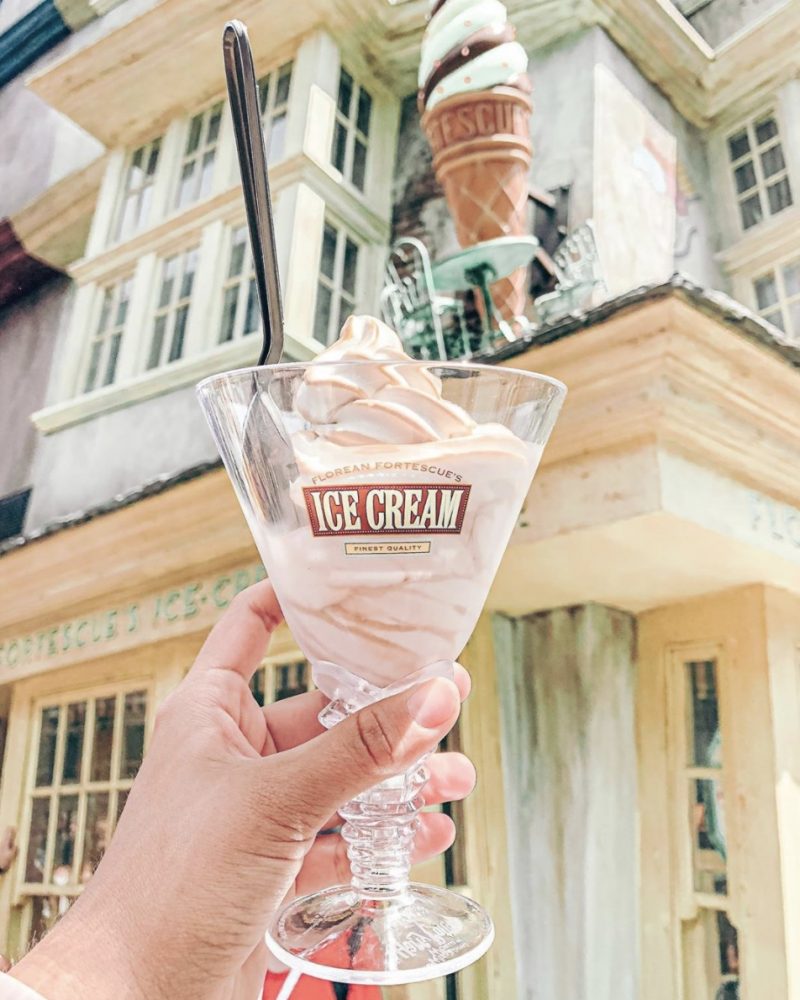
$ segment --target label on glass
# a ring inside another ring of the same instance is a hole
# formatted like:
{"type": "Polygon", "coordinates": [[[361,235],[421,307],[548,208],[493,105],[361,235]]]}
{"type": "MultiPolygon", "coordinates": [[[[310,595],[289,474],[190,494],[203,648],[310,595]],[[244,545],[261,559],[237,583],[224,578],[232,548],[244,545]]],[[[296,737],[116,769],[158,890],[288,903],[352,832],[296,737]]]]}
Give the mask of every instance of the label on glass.
{"type": "Polygon", "coordinates": [[[401,484],[359,484],[350,486],[321,486],[305,487],[303,491],[313,534],[318,537],[390,535],[406,534],[425,535],[461,533],[471,490],[469,485],[401,484]]]}

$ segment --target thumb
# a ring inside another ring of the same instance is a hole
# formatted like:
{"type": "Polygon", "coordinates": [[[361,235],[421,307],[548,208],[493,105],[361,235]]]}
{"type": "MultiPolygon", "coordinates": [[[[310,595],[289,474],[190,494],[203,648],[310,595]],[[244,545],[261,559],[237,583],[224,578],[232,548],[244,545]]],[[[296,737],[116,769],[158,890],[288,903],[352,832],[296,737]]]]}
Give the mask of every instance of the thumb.
{"type": "Polygon", "coordinates": [[[384,780],[408,769],[425,754],[433,750],[456,722],[460,708],[459,690],[451,680],[434,678],[398,694],[367,706],[332,729],[297,748],[280,756],[291,771],[287,778],[303,803],[306,821],[316,830],[335,812],[349,800],[384,780]]]}

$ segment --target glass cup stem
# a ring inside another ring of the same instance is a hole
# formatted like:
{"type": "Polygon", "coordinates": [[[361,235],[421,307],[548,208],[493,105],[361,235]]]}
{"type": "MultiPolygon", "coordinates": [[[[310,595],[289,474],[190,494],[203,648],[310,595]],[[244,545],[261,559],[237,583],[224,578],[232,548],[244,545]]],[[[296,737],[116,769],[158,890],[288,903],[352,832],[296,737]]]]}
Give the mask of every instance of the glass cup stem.
{"type": "MultiPolygon", "coordinates": [[[[386,780],[348,802],[339,812],[344,822],[342,835],[347,844],[352,876],[351,885],[362,899],[385,899],[401,895],[408,886],[416,833],[419,826],[419,812],[424,804],[422,791],[429,777],[423,758],[404,773],[386,780]]],[[[343,701],[334,701],[321,713],[320,720],[327,729],[339,723],[355,710],[343,701]]]]}

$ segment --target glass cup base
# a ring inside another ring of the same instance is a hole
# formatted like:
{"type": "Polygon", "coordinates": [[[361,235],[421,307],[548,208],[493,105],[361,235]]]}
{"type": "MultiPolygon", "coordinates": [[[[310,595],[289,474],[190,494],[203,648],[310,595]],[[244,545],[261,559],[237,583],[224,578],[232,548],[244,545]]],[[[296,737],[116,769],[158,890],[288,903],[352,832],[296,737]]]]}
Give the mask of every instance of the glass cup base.
{"type": "Polygon", "coordinates": [[[412,883],[395,895],[376,898],[366,897],[349,886],[338,886],[293,900],[281,911],[271,931],[266,934],[266,943],[278,959],[290,968],[316,978],[349,984],[398,985],[438,978],[454,973],[476,961],[489,949],[494,937],[494,927],[486,911],[474,901],[451,891],[431,885],[412,883]]]}

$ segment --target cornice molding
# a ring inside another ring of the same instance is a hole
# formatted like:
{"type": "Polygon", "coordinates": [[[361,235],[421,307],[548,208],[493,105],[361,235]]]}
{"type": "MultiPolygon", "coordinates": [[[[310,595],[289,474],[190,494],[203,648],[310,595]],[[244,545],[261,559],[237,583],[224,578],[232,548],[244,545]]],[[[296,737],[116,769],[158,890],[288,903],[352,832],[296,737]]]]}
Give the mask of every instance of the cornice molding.
{"type": "Polygon", "coordinates": [[[12,224],[26,250],[54,268],[63,269],[82,255],[102,178],[107,164],[108,156],[103,154],[84,168],[69,175],[46,190],[12,217],[12,224]]]}
{"type": "Polygon", "coordinates": [[[800,506],[800,436],[800,370],[763,346],[742,335],[737,329],[700,311],[676,291],[666,297],[635,306],[585,330],[508,359],[509,366],[541,371],[562,379],[570,389],[569,401],[544,454],[543,467],[567,462],[592,453],[625,451],[644,442],[654,442],[720,473],[800,506]]]}

